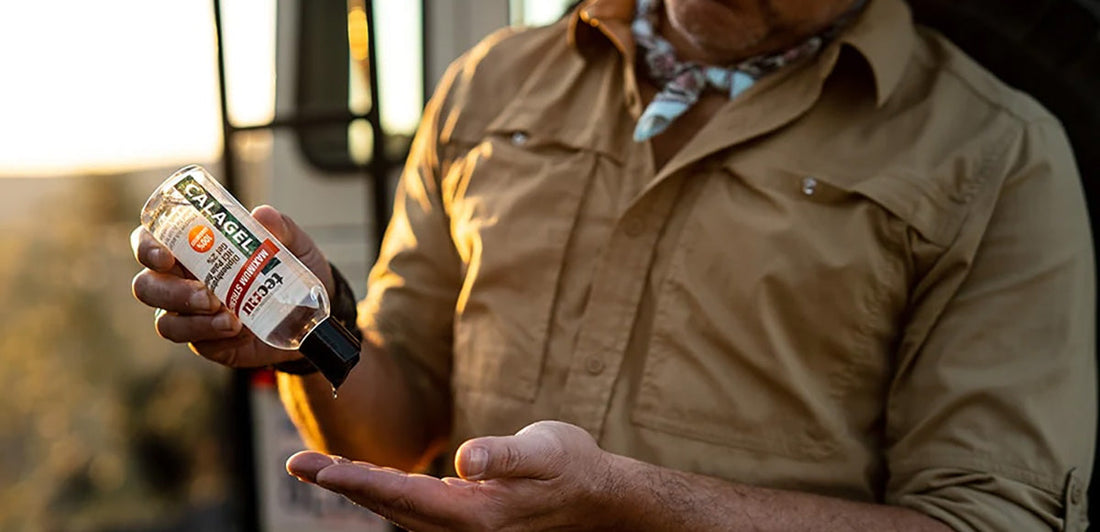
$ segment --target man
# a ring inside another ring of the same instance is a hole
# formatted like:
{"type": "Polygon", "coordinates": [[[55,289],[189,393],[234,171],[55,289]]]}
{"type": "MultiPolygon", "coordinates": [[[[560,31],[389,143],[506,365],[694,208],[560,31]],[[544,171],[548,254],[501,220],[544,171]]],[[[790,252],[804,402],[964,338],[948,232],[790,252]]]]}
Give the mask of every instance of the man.
{"type": "MultiPolygon", "coordinates": [[[[1057,121],[1027,97],[1004,87],[937,35],[913,27],[902,0],[641,0],[591,0],[556,26],[494,35],[457,61],[426,110],[396,201],[394,216],[357,317],[366,337],[362,360],[334,400],[322,377],[302,370],[295,353],[275,351],[254,340],[197,282],[180,277],[171,257],[142,230],[134,231],[135,253],[147,268],[133,281],[137,299],[168,311],[157,319],[158,332],[230,367],[277,366],[283,400],[311,448],[352,458],[309,452],[292,457],[287,468],[295,476],[346,496],[412,530],[589,528],[596,529],[1082,530],[1095,424],[1093,261],[1084,204],[1069,149],[1057,121]],[[406,474],[453,448],[458,479],[406,474]]],[[[337,299],[346,293],[309,237],[269,206],[253,213],[313,269],[337,299]]]]}

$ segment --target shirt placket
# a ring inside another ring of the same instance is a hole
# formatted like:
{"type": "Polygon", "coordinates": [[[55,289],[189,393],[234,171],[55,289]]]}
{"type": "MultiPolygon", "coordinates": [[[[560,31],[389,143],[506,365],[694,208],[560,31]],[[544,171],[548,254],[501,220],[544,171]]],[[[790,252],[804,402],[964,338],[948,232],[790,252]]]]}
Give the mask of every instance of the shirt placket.
{"type": "MultiPolygon", "coordinates": [[[[727,148],[778,128],[804,113],[817,98],[825,75],[836,61],[839,50],[834,46],[826,50],[815,68],[797,73],[798,79],[776,95],[770,94],[767,102],[758,101],[762,96],[748,93],[742,97],[742,104],[724,108],[719,116],[706,125],[694,139],[661,168],[618,221],[595,267],[590,290],[571,360],[558,418],[584,428],[598,439],[601,435],[613,391],[625,357],[659,238],[679,196],[685,180],[700,161],[727,148]]],[[[590,12],[586,21],[609,36],[624,55],[625,104],[635,120],[643,110],[633,69],[633,45],[628,26],[620,27],[601,23],[596,14],[590,12]]],[[[750,92],[765,94],[764,89],[779,80],[773,77],[765,80],[750,92]]],[[[653,175],[652,155],[646,145],[646,173],[653,175]]]]}
{"type": "Polygon", "coordinates": [[[558,419],[578,425],[598,437],[602,430],[614,385],[623,362],[660,234],[673,209],[683,184],[682,176],[678,174],[667,179],[634,202],[619,220],[596,266],[569,371],[558,419]]]}

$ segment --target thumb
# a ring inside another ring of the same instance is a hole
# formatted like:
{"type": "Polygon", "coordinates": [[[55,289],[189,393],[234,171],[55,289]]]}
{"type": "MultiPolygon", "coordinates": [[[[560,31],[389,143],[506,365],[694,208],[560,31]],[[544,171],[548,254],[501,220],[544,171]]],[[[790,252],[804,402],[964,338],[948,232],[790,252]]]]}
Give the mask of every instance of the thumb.
{"type": "Polygon", "coordinates": [[[476,438],[467,441],[458,449],[455,459],[456,470],[461,477],[468,480],[487,480],[497,478],[530,478],[548,480],[555,478],[561,474],[569,458],[566,452],[566,442],[572,435],[570,429],[580,429],[564,423],[543,421],[530,425],[513,436],[476,438]]]}
{"type": "Polygon", "coordinates": [[[311,237],[304,231],[290,218],[269,205],[261,205],[252,210],[252,216],[273,234],[286,248],[303,262],[324,284],[329,294],[332,293],[334,284],[332,278],[331,270],[326,259],[311,237]]]}
{"type": "Polygon", "coordinates": [[[258,221],[295,255],[301,255],[312,247],[312,242],[291,219],[270,205],[260,205],[252,210],[251,214],[258,221]]]}

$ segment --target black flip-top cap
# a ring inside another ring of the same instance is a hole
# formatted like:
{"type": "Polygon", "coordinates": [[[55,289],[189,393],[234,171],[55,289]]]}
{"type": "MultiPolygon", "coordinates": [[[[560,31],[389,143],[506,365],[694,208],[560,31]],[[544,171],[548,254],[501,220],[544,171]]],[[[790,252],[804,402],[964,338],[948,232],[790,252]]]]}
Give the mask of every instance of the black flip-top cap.
{"type": "Polygon", "coordinates": [[[322,373],[335,389],[343,383],[351,369],[358,363],[360,355],[360,343],[345,327],[332,317],[328,317],[316,326],[304,339],[298,350],[322,373]]]}

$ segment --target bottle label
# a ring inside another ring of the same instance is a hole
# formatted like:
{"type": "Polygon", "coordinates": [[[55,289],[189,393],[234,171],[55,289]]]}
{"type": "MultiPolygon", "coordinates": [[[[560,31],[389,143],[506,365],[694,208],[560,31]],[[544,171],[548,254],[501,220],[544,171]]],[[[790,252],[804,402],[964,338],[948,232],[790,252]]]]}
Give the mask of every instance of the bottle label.
{"type": "Polygon", "coordinates": [[[272,271],[281,263],[278,257],[279,249],[271,239],[261,240],[254,234],[191,175],[186,175],[173,186],[202,216],[193,218],[187,232],[189,248],[197,253],[207,255],[204,262],[209,268],[202,281],[225,303],[227,308],[236,315],[250,315],[263,303],[267,296],[283,284],[283,277],[272,271]],[[226,286],[224,282],[232,271],[236,271],[231,283],[226,286]],[[234,268],[243,262],[243,267],[234,268]],[[249,292],[255,285],[255,291],[249,292]]]}
{"type": "Polygon", "coordinates": [[[245,256],[251,256],[260,245],[256,237],[200,184],[195,179],[192,175],[186,175],[174,187],[224,236],[245,256]]]}
{"type": "Polygon", "coordinates": [[[219,200],[219,190],[210,190],[192,172],[183,176],[163,191],[168,196],[165,208],[157,213],[157,238],[172,250],[173,254],[258,336],[266,338],[286,314],[310,299],[310,289],[295,272],[305,267],[285,269],[298,264],[266,231],[250,229],[249,222],[256,223],[250,218],[242,223],[241,217],[249,217],[235,202],[233,208],[219,200]]]}
{"type": "MultiPolygon", "coordinates": [[[[278,250],[272,241],[268,239],[261,244],[248,259],[244,268],[238,271],[228,291],[226,306],[232,311],[239,314],[243,295],[247,292],[260,273],[270,274],[269,269],[278,263],[278,259],[274,257],[278,250]]],[[[276,274],[271,274],[267,282],[260,285],[254,295],[255,303],[251,299],[245,303],[243,309],[246,314],[250,314],[265,295],[282,283],[281,277],[276,274]]]]}

